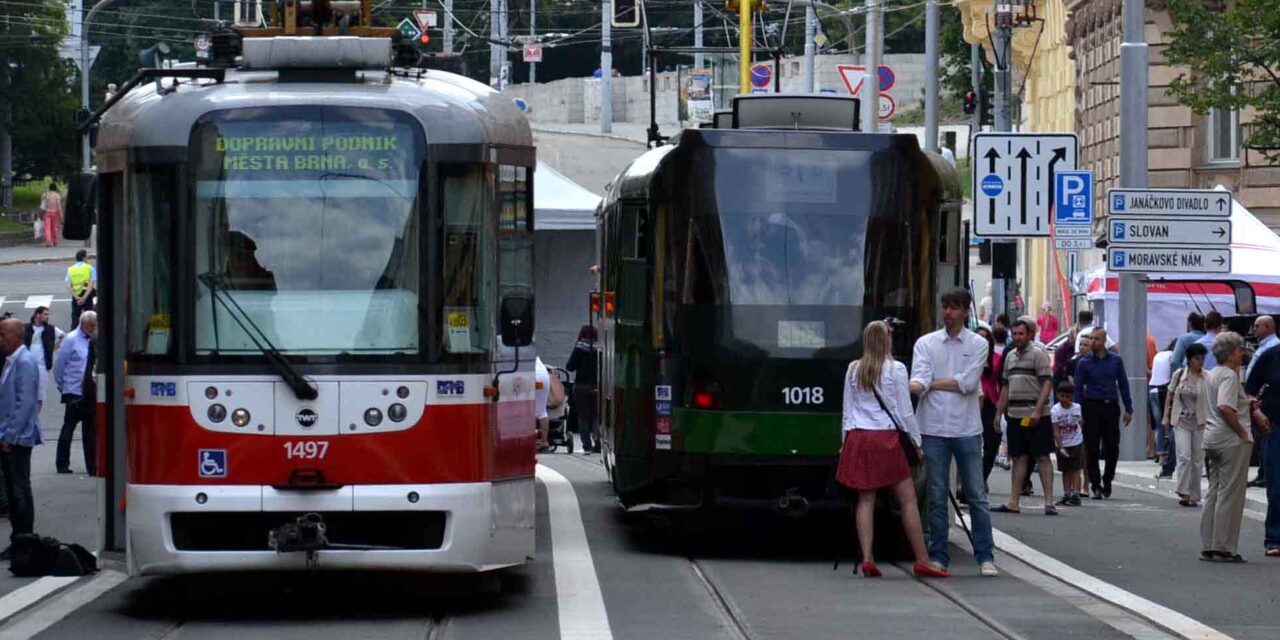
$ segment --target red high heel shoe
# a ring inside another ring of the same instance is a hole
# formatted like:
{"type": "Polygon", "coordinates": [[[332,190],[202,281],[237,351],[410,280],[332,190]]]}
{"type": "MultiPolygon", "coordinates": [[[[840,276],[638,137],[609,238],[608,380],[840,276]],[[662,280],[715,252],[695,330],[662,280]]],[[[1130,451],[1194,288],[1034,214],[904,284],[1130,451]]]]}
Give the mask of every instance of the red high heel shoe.
{"type": "Polygon", "coordinates": [[[874,563],[869,561],[862,563],[861,568],[864,577],[871,578],[877,578],[883,575],[874,563]]]}
{"type": "Polygon", "coordinates": [[[950,576],[949,572],[944,569],[937,569],[927,563],[915,562],[913,569],[914,574],[918,577],[925,577],[946,578],[950,576]]]}

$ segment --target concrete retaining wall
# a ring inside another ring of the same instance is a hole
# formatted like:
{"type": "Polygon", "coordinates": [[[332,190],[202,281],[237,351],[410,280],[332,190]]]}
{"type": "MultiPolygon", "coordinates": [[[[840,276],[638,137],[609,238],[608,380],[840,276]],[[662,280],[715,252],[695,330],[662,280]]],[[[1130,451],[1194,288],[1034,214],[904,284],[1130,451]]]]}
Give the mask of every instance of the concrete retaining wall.
{"type": "MultiPolygon", "coordinates": [[[[570,78],[547,83],[510,85],[504,93],[524,99],[530,106],[529,119],[535,122],[580,124],[598,122],[600,110],[599,78],[570,78]]],[[[896,102],[899,114],[913,107],[923,99],[924,77],[924,54],[893,54],[886,57],[886,64],[893,68],[897,77],[896,84],[889,92],[896,102]]],[[[647,123],[649,118],[649,99],[647,79],[639,76],[613,78],[613,121],[618,122],[647,123]]],[[[670,124],[677,122],[680,90],[678,73],[671,71],[657,74],[656,106],[659,123],[670,124]]],[[[815,90],[832,90],[845,95],[848,90],[838,70],[838,65],[857,63],[852,55],[817,56],[815,67],[815,90]]],[[[781,84],[783,92],[800,92],[803,79],[803,59],[798,57],[784,58],[780,66],[781,84]]],[[[718,97],[725,103],[736,91],[736,86],[717,87],[718,97]]],[[[736,78],[735,70],[726,70],[722,78],[736,78]]]]}

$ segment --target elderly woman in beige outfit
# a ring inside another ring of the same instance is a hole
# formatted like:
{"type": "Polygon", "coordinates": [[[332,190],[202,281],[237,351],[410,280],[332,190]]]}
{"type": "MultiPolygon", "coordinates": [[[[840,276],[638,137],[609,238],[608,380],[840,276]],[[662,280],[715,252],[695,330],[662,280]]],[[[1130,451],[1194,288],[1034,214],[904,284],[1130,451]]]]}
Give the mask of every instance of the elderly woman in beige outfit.
{"type": "Polygon", "coordinates": [[[1198,507],[1201,496],[1201,479],[1204,456],[1203,442],[1209,409],[1209,395],[1203,367],[1207,350],[1204,345],[1193,343],[1186,348],[1186,367],[1173,372],[1168,389],[1163,414],[1163,425],[1167,432],[1173,426],[1177,427],[1174,437],[1177,463],[1175,475],[1179,504],[1185,507],[1198,507]]]}
{"type": "Polygon", "coordinates": [[[1212,351],[1219,364],[1205,376],[1210,400],[1204,443],[1206,460],[1209,467],[1209,485],[1202,514],[1201,529],[1202,546],[1201,561],[1244,563],[1237,550],[1246,492],[1249,463],[1253,445],[1251,425],[1256,423],[1262,433],[1269,432],[1269,420],[1255,409],[1253,400],[1245,394],[1241,374],[1244,351],[1243,339],[1235,332],[1223,331],[1213,340],[1212,351]]]}

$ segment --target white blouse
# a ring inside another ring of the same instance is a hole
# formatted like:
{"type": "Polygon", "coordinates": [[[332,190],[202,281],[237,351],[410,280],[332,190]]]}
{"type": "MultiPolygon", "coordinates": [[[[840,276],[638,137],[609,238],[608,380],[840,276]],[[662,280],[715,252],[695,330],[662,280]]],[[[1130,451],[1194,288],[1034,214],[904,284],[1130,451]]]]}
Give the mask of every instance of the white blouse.
{"type": "MultiPolygon", "coordinates": [[[[842,427],[844,432],[854,429],[879,430],[895,430],[894,423],[881,407],[875,395],[856,386],[857,362],[848,368],[844,382],[842,427]]],[[[882,399],[897,421],[910,435],[918,447],[922,441],[910,399],[908,373],[904,364],[894,360],[890,366],[883,368],[878,388],[882,399]]]]}

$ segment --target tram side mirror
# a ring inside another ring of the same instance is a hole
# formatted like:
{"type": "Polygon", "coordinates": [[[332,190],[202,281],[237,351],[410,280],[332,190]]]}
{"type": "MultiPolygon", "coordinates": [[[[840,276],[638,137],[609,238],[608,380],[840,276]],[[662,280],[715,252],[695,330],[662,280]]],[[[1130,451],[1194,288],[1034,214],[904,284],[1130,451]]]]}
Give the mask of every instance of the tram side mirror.
{"type": "Polygon", "coordinates": [[[522,295],[503,297],[500,308],[500,323],[501,339],[504,346],[515,347],[532,345],[534,329],[534,302],[532,296],[522,295]]]}
{"type": "Polygon", "coordinates": [[[95,220],[95,214],[97,202],[97,175],[92,172],[83,172],[74,176],[69,183],[64,211],[64,219],[63,236],[69,240],[85,240],[90,238],[95,220]]]}

